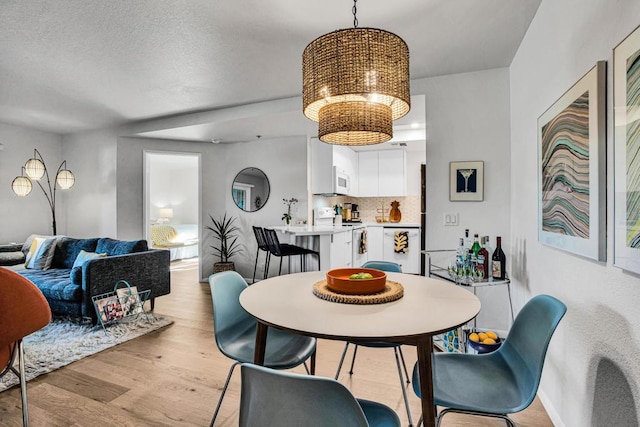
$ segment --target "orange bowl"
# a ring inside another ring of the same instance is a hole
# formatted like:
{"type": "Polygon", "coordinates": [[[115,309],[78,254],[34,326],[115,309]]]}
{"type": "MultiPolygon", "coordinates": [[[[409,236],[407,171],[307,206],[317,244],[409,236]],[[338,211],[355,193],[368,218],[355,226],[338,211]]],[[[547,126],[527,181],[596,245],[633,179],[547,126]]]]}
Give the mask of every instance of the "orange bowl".
{"type": "Polygon", "coordinates": [[[326,273],[327,287],[332,291],[343,294],[358,295],[366,295],[380,292],[385,289],[387,275],[384,271],[368,268],[341,268],[331,270],[326,273]],[[370,279],[350,279],[350,275],[363,272],[371,274],[374,277],[370,279]]]}

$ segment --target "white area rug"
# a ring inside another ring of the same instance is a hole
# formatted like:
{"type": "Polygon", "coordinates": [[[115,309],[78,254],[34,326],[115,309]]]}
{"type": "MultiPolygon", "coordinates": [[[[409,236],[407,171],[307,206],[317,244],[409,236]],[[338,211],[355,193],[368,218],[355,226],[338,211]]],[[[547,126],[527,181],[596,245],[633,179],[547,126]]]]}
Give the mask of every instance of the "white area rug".
{"type": "MultiPolygon", "coordinates": [[[[174,322],[164,317],[150,314],[147,319],[143,314],[135,319],[123,321],[107,326],[107,333],[102,327],[76,323],[62,319],[53,319],[51,323],[44,328],[26,337],[23,341],[26,369],[26,378],[29,380],[67,365],[75,361],[169,325],[174,322]]],[[[0,380],[0,392],[6,390],[19,382],[15,375],[9,373],[0,380]]]]}

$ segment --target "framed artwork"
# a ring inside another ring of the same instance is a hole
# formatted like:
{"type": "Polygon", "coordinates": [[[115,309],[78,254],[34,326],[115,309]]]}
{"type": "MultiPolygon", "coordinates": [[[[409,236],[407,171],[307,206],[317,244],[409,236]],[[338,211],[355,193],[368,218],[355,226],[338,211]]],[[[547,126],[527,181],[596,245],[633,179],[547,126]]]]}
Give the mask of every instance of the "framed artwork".
{"type": "Polygon", "coordinates": [[[538,238],[541,243],[599,261],[606,260],[606,188],[605,157],[606,135],[605,131],[606,99],[606,63],[600,60],[593,68],[556,101],[538,120],[538,238]]]}
{"type": "Polygon", "coordinates": [[[614,234],[614,265],[623,269],[640,274],[640,26],[615,48],[613,53],[614,67],[614,114],[615,118],[614,141],[614,215],[615,219],[614,234]]]}
{"type": "Polygon", "coordinates": [[[450,162],[450,201],[483,201],[484,191],[484,180],[483,161],[465,161],[463,162],[450,162]]]}

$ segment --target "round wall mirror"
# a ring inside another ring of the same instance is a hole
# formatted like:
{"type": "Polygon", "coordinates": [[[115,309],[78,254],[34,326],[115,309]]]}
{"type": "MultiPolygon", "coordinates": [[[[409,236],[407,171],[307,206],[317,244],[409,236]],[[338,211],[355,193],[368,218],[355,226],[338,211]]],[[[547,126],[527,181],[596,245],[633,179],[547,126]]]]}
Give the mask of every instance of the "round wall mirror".
{"type": "Polygon", "coordinates": [[[251,167],[241,170],[234,179],[232,187],[232,197],[236,205],[245,212],[255,212],[262,208],[267,202],[270,192],[270,185],[266,174],[258,168],[251,167]]]}

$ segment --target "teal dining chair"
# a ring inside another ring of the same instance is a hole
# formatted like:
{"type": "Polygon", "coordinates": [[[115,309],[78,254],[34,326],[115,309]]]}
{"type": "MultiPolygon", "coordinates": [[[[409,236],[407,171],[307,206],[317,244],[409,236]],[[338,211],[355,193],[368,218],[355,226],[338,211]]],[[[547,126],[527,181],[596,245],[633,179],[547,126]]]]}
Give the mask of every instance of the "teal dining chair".
{"type": "MultiPolygon", "coordinates": [[[[433,359],[433,388],[435,404],[443,407],[438,416],[437,427],[445,414],[453,412],[492,417],[504,419],[509,427],[516,427],[507,414],[519,412],[525,409],[532,403],[538,389],[548,345],[557,326],[566,312],[566,306],[560,301],[548,295],[540,295],[531,299],[522,309],[516,318],[508,335],[501,346],[494,352],[483,354],[435,353],[433,359]]],[[[413,374],[413,386],[415,394],[420,397],[418,370],[416,363],[413,374]]]]}
{"type": "MultiPolygon", "coordinates": [[[[405,386],[405,378],[408,385],[410,382],[410,378],[400,344],[394,343],[373,341],[371,342],[346,342],[335,376],[336,381],[338,379],[349,345],[354,343],[354,350],[349,374],[352,375],[358,348],[360,346],[371,348],[392,348],[394,352],[401,388],[409,422],[409,427],[413,426],[412,416],[410,411],[410,407],[405,386]],[[402,371],[401,366],[404,370],[404,376],[402,371]]],[[[364,268],[370,268],[388,272],[402,272],[400,265],[394,262],[386,261],[367,261],[361,266],[364,268]]]]}
{"type": "Polygon", "coordinates": [[[244,363],[241,367],[241,389],[239,423],[240,427],[272,426],[285,427],[334,427],[338,426],[361,427],[400,427],[400,421],[396,413],[388,406],[368,400],[356,399],[344,385],[332,379],[277,371],[268,368],[244,363]]]}
{"type": "MultiPolygon", "coordinates": [[[[257,321],[243,309],[239,302],[240,293],[249,286],[241,275],[234,271],[226,271],[210,275],[209,280],[211,290],[213,306],[214,334],[218,349],[227,357],[235,361],[230,368],[221,394],[214,412],[210,426],[213,426],[219,411],[235,367],[242,363],[253,362],[256,336],[257,321]]],[[[315,374],[315,361],[316,339],[302,336],[283,331],[269,327],[266,343],[265,358],[264,365],[274,369],[290,369],[305,363],[311,357],[311,365],[310,369],[305,366],[308,373],[315,374]]]]}

